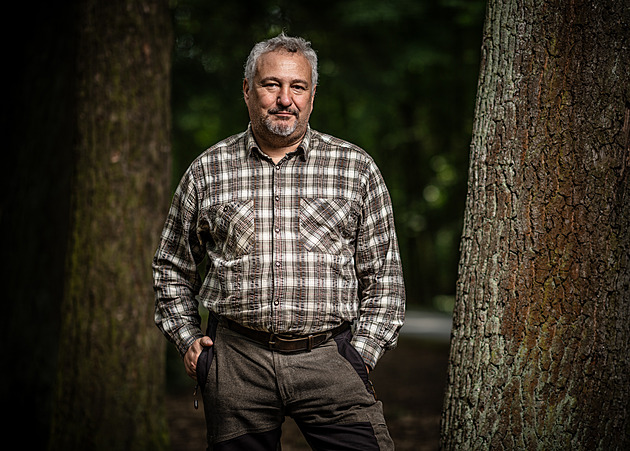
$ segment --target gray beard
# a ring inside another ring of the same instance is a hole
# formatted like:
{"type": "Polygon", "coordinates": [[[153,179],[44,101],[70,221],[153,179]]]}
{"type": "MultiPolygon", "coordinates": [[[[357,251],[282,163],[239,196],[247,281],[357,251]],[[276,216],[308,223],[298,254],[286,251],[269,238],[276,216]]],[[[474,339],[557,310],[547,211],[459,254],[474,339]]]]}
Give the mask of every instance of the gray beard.
{"type": "Polygon", "coordinates": [[[291,126],[283,124],[282,122],[278,123],[274,123],[269,119],[265,119],[264,124],[269,131],[273,134],[283,137],[287,137],[291,135],[296,129],[298,125],[297,119],[291,126]]]}

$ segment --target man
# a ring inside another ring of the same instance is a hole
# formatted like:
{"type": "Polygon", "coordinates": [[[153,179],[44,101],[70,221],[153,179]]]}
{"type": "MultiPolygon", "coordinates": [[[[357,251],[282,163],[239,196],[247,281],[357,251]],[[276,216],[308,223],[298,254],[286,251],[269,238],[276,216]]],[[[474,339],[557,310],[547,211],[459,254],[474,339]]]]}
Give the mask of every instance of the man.
{"type": "Polygon", "coordinates": [[[202,390],[208,430],[209,450],[275,450],[280,444],[281,425],[287,415],[292,416],[313,449],[354,449],[359,450],[394,449],[383,416],[381,401],[377,401],[367,374],[385,351],[395,346],[404,315],[404,287],[390,199],[382,178],[372,159],[359,147],[309,128],[317,80],[317,56],[307,41],[282,35],[255,45],[246,63],[243,93],[251,121],[248,129],[213,146],[193,161],[176,190],[153,265],[156,300],[155,323],[182,354],[187,374],[197,380],[202,390]],[[210,311],[207,334],[201,333],[198,300],[210,311]],[[197,268],[205,257],[208,270],[202,282],[197,268]]]}

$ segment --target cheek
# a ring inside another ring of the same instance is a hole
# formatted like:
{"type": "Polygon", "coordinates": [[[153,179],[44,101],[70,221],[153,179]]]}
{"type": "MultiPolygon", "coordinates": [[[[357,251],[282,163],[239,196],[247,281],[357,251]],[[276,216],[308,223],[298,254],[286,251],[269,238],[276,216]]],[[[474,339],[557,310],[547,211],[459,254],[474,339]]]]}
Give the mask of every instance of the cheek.
{"type": "Polygon", "coordinates": [[[312,108],[311,102],[310,99],[300,99],[300,101],[296,103],[300,111],[309,113],[312,108]]]}
{"type": "Polygon", "coordinates": [[[267,110],[273,104],[273,100],[268,97],[270,96],[251,95],[246,103],[248,108],[252,112],[258,112],[261,110],[267,110]]]}
{"type": "Polygon", "coordinates": [[[312,109],[314,100],[314,95],[308,95],[301,99],[304,106],[304,108],[312,109]]]}
{"type": "Polygon", "coordinates": [[[258,107],[266,110],[273,106],[275,104],[276,96],[268,94],[266,94],[258,97],[258,101],[257,103],[258,107]]]}

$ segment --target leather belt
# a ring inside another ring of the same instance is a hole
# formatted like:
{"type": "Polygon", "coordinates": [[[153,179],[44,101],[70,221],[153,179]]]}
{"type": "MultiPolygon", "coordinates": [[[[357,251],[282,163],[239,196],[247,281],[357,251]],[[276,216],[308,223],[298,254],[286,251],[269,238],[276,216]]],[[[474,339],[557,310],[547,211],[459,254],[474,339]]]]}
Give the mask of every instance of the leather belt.
{"type": "Polygon", "coordinates": [[[329,339],[343,332],[349,328],[350,324],[346,322],[335,328],[325,332],[304,336],[293,336],[280,334],[280,335],[272,333],[250,329],[226,318],[226,323],[228,328],[272,350],[284,352],[288,352],[309,351],[325,342],[329,339]]]}

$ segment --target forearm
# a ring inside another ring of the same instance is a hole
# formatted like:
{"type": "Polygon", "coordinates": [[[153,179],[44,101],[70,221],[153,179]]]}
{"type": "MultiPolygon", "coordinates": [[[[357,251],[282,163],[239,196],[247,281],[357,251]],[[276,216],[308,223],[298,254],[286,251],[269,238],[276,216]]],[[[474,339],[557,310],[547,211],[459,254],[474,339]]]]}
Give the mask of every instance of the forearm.
{"type": "Polygon", "coordinates": [[[384,352],[396,346],[399,331],[404,322],[405,304],[405,290],[399,250],[394,224],[393,212],[389,196],[380,176],[375,176],[371,183],[371,189],[367,189],[362,216],[363,220],[357,239],[355,258],[360,290],[360,308],[353,343],[368,365],[373,368],[384,352]]]}
{"type": "Polygon", "coordinates": [[[198,303],[193,300],[182,298],[176,298],[171,300],[167,300],[156,298],[155,322],[160,331],[175,345],[182,357],[186,354],[187,351],[194,341],[203,336],[201,328],[201,319],[198,309],[198,303]]]}
{"type": "Polygon", "coordinates": [[[188,170],[175,193],[161,236],[160,243],[152,261],[153,283],[155,294],[155,323],[169,341],[175,344],[182,357],[194,341],[202,336],[201,323],[196,297],[201,287],[201,281],[197,266],[204,258],[204,245],[200,241],[196,232],[198,200],[196,188],[188,170]]]}
{"type": "Polygon", "coordinates": [[[396,291],[392,295],[375,298],[363,298],[352,343],[367,364],[373,369],[385,351],[396,347],[400,329],[404,321],[405,309],[404,292],[396,291]]]}

